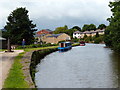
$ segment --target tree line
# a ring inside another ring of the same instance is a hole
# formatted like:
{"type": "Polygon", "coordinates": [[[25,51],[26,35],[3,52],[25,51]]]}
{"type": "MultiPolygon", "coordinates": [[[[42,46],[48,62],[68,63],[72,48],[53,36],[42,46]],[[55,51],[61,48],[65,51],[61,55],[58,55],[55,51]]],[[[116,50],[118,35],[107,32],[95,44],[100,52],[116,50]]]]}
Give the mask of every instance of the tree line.
{"type": "Polygon", "coordinates": [[[120,1],[118,0],[117,0],[113,2],[110,2],[109,7],[110,7],[112,12],[112,16],[110,18],[106,19],[110,22],[108,27],[106,28],[105,33],[105,40],[104,40],[106,44],[106,46],[110,47],[116,51],[120,52],[120,1]]]}

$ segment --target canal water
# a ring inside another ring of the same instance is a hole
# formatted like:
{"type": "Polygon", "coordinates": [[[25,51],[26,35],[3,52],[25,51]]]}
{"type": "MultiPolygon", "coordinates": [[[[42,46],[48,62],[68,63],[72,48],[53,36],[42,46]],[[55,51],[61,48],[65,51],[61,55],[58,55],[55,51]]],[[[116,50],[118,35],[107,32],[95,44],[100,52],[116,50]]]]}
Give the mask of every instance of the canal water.
{"type": "Polygon", "coordinates": [[[42,59],[41,63],[37,65],[37,71],[35,75],[35,81],[38,88],[117,88],[118,86],[118,60],[120,60],[120,56],[119,58],[113,51],[108,48],[103,48],[106,46],[103,44],[88,44],[85,46],[80,46],[74,47],[70,50],[66,52],[58,52],[58,51],[48,55],[43,59],[42,59]]]}

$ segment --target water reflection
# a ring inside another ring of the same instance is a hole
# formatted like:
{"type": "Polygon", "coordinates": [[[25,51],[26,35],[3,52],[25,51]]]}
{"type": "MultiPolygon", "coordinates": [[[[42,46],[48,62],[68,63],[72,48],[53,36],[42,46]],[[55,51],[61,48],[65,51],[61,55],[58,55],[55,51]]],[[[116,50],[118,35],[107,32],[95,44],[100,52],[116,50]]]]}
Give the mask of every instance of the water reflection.
{"type": "Polygon", "coordinates": [[[118,87],[118,63],[119,55],[117,58],[116,55],[111,50],[107,48],[103,48],[104,46],[104,44],[98,44],[100,45],[94,44],[87,44],[87,45],[83,47],[81,46],[72,48],[70,51],[62,53],[56,52],[49,55],[44,58],[41,63],[37,67],[38,72],[36,74],[36,78],[35,76],[37,87],[40,88],[114,88],[118,87]]]}
{"type": "Polygon", "coordinates": [[[113,51],[114,52],[110,55],[112,62],[114,65],[112,65],[112,67],[116,75],[119,75],[117,76],[118,80],[115,82],[118,83],[118,87],[120,88],[120,54],[117,53],[113,51]]]}

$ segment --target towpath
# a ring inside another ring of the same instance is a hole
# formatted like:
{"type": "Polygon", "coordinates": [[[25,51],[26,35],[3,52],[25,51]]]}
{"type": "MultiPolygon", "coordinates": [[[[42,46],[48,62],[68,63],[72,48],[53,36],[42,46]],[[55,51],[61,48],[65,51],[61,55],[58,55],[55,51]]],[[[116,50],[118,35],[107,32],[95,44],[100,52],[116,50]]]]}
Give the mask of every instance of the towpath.
{"type": "Polygon", "coordinates": [[[4,83],[5,79],[6,79],[10,69],[13,63],[15,56],[16,56],[20,53],[25,51],[22,50],[14,50],[14,52],[5,52],[7,53],[3,52],[0,52],[0,90],[1,90],[2,87],[4,83]]]}

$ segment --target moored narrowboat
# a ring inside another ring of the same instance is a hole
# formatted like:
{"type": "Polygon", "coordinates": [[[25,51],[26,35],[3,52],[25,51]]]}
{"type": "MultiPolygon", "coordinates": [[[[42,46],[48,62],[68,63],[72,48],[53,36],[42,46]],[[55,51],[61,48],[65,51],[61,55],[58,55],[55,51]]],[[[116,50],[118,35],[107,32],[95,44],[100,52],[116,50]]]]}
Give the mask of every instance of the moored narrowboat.
{"type": "Polygon", "coordinates": [[[81,41],[80,44],[80,46],[85,46],[85,42],[83,41],[81,41]]]}
{"type": "Polygon", "coordinates": [[[62,52],[69,50],[73,47],[72,46],[70,42],[63,42],[59,43],[59,45],[58,50],[62,52]]]}

